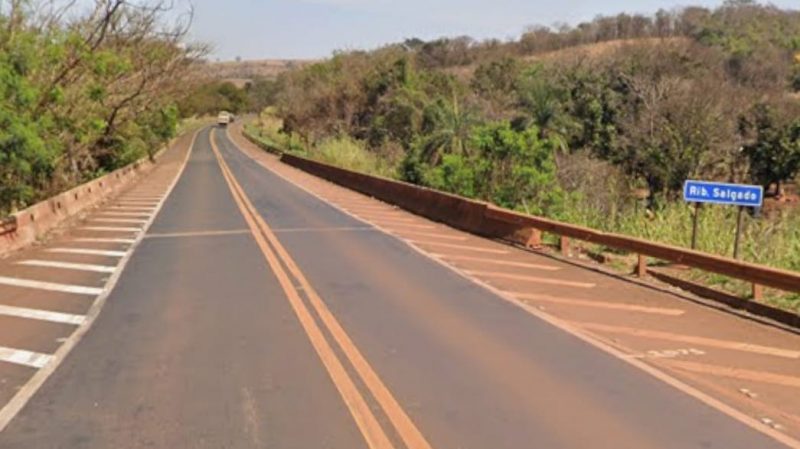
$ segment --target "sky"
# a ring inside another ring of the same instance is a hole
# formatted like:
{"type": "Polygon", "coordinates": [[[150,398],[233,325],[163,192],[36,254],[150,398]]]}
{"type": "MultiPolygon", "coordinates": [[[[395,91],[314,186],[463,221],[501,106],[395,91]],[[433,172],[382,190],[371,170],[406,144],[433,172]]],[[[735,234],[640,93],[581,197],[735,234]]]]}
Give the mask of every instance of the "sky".
{"type": "MultiPolygon", "coordinates": [[[[214,50],[210,59],[230,60],[240,57],[244,59],[309,59],[326,57],[336,50],[368,49],[414,37],[426,40],[442,37],[467,35],[477,39],[496,38],[503,40],[516,38],[530,25],[576,24],[601,15],[613,15],[621,12],[653,14],[659,9],[670,9],[690,5],[714,7],[721,4],[721,0],[635,0],[336,0],[190,0],[196,10],[190,39],[210,44],[214,50]]],[[[799,0],[772,0],[776,6],[796,9],[800,4],[799,0]]]]}

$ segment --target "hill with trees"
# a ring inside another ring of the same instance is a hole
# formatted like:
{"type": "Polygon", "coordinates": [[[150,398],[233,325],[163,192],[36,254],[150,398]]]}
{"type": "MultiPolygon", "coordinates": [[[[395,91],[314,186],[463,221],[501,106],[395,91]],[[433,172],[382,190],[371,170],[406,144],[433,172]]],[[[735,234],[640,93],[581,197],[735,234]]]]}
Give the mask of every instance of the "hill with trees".
{"type": "MultiPolygon", "coordinates": [[[[357,160],[361,169],[522,210],[589,226],[687,245],[690,210],[679,201],[683,181],[690,178],[761,184],[776,198],[792,199],[784,186],[791,185],[800,172],[800,105],[795,95],[800,89],[800,12],[739,0],[712,9],[693,7],[648,16],[621,14],[561,28],[532,27],[515,41],[475,41],[467,37],[445,38],[428,42],[412,39],[371,51],[338,52],[328,60],[281,74],[272,84],[268,105],[253,133],[273,145],[343,165],[357,160]]],[[[753,217],[748,224],[747,259],[800,270],[800,217],[795,207],[768,208],[763,219],[753,217]]],[[[703,215],[708,236],[703,249],[724,254],[730,251],[732,237],[718,229],[735,211],[718,207],[703,215]]]]}

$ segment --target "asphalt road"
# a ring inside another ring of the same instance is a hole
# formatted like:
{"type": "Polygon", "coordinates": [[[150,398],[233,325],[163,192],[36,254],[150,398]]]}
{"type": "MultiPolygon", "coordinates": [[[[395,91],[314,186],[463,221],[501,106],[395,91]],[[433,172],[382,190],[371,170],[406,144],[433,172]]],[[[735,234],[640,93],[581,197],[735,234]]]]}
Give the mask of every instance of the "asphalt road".
{"type": "Polygon", "coordinates": [[[518,308],[419,253],[401,241],[347,215],[262,167],[236,149],[223,133],[204,131],[198,138],[184,173],[145,238],[130,260],[97,322],[65,361],[0,436],[0,448],[545,448],[781,448],[766,436],[518,308]],[[224,163],[220,163],[210,142],[213,135],[224,163]]]}

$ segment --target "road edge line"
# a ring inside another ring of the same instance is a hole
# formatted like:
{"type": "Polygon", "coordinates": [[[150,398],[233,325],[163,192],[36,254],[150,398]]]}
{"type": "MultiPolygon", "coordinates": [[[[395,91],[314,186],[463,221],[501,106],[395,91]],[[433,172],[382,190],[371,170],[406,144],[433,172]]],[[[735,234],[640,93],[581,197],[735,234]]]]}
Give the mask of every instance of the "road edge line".
{"type": "Polygon", "coordinates": [[[194,132],[189,148],[178,172],[147,223],[118,264],[118,270],[111,275],[102,292],[95,300],[85,317],[84,321],[52,355],[49,362],[35,373],[0,410],[0,434],[4,431],[7,427],[56,370],[88,331],[98,317],[110,294],[114,289],[127,264],[174,189],[182,175],[192,153],[197,136],[205,127],[194,132]]]}

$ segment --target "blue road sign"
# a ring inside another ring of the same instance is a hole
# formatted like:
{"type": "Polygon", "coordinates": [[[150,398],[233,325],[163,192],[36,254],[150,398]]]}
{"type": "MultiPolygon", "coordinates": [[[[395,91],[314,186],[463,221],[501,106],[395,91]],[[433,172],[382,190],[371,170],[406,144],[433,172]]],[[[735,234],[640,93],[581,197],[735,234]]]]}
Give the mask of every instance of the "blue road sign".
{"type": "Polygon", "coordinates": [[[721,204],[730,205],[754,207],[761,207],[763,203],[763,187],[750,185],[719,183],[688,180],[684,186],[684,200],[688,202],[721,204]]]}

